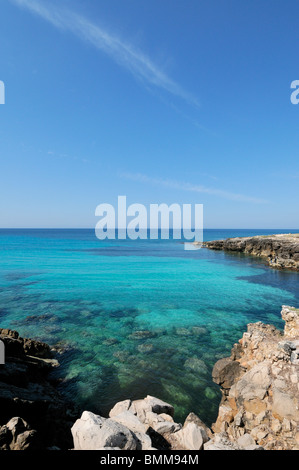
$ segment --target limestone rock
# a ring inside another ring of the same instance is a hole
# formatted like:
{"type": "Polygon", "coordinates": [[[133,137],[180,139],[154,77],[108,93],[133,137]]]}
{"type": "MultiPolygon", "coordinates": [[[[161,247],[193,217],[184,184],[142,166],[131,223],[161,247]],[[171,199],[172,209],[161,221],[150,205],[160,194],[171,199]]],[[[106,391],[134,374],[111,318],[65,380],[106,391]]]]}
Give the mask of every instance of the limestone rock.
{"type": "Polygon", "coordinates": [[[136,450],[138,446],[138,440],[134,434],[126,427],[110,418],[106,419],[87,411],[82,414],[81,418],[76,421],[71,430],[74,441],[74,450],[95,450],[108,447],[118,447],[124,450],[136,450]]]}
{"type": "MultiPolygon", "coordinates": [[[[281,314],[285,324],[284,332],[279,331],[273,325],[265,325],[260,322],[248,325],[247,329],[239,343],[240,347],[233,346],[231,357],[216,363],[213,378],[222,388],[222,398],[217,419],[212,429],[217,434],[225,432],[229,439],[239,447],[251,450],[258,450],[262,448],[268,450],[276,449],[280,450],[299,449],[298,435],[299,417],[299,360],[299,349],[298,310],[291,307],[282,306],[281,314]],[[229,379],[225,379],[225,370],[230,367],[232,362],[239,362],[241,373],[234,378],[231,374],[229,379]]],[[[214,436],[210,445],[214,447],[214,436]]]]}
{"type": "Polygon", "coordinates": [[[132,403],[130,399],[129,399],[122,401],[115,404],[115,406],[111,409],[109,413],[109,417],[113,418],[112,417],[120,414],[123,412],[128,411],[132,403]]]}
{"type": "Polygon", "coordinates": [[[252,436],[248,433],[245,433],[237,439],[237,445],[241,448],[245,448],[245,449],[256,445],[256,443],[252,436]]]}
{"type": "Polygon", "coordinates": [[[241,367],[239,362],[234,361],[230,358],[223,358],[216,362],[213,369],[212,374],[213,380],[224,389],[229,389],[235,382],[237,378],[241,375],[242,371],[241,367]]]}
{"type": "Polygon", "coordinates": [[[204,443],[208,442],[209,438],[204,428],[200,427],[193,422],[189,422],[188,424],[175,434],[175,438],[180,442],[183,448],[190,450],[202,450],[204,443]]]}
{"type": "Polygon", "coordinates": [[[299,309],[292,307],[287,306],[283,306],[282,308],[282,312],[281,312],[283,320],[285,321],[284,336],[287,337],[298,337],[299,335],[299,309]]]}
{"type": "Polygon", "coordinates": [[[19,417],[14,417],[4,426],[0,427],[0,450],[37,450],[40,448],[41,444],[37,431],[32,429],[29,424],[19,417]]]}
{"type": "Polygon", "coordinates": [[[274,268],[299,270],[299,234],[274,234],[276,235],[265,236],[243,237],[230,238],[225,240],[218,240],[206,242],[204,243],[204,247],[216,250],[222,250],[234,252],[240,252],[254,256],[264,258],[269,265],[274,268]]]}
{"type": "Polygon", "coordinates": [[[209,438],[212,438],[213,434],[211,430],[195,413],[191,412],[187,417],[184,423],[184,427],[186,427],[188,423],[194,423],[198,426],[204,429],[204,430],[209,438]]]}
{"type": "Polygon", "coordinates": [[[138,419],[138,417],[129,411],[125,411],[121,413],[110,418],[114,421],[119,423],[123,425],[133,432],[144,433],[146,432],[148,426],[147,426],[138,419]]]}
{"type": "Polygon", "coordinates": [[[235,443],[231,441],[226,433],[219,433],[214,436],[211,440],[207,441],[204,445],[204,450],[219,450],[217,451],[224,450],[229,450],[231,451],[236,450],[240,450],[239,446],[235,443]]]}
{"type": "Polygon", "coordinates": [[[175,415],[174,414],[174,407],[171,405],[157,398],[156,398],[149,395],[143,400],[151,407],[151,411],[158,414],[165,413],[171,416],[175,415]]]}

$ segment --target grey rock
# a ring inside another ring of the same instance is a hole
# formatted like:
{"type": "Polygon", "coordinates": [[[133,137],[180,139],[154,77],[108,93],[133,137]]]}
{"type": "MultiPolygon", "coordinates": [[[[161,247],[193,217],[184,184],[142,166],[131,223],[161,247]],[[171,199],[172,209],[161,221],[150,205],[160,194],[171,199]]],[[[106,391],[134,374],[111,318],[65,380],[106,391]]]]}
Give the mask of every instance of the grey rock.
{"type": "Polygon", "coordinates": [[[212,375],[213,381],[219,385],[224,389],[230,389],[231,387],[242,374],[242,369],[238,361],[234,361],[230,358],[223,358],[216,362],[212,371],[212,375]]]}
{"type": "Polygon", "coordinates": [[[171,422],[164,420],[165,421],[160,421],[156,423],[153,424],[153,429],[160,434],[172,433],[176,432],[180,430],[182,426],[179,424],[172,422],[171,422]]]}
{"type": "Polygon", "coordinates": [[[178,440],[184,449],[189,450],[202,450],[203,446],[209,439],[205,430],[194,423],[188,423],[187,425],[175,434],[176,439],[178,440]]]}
{"type": "Polygon", "coordinates": [[[206,433],[209,438],[212,438],[213,434],[211,430],[195,413],[191,412],[187,417],[184,423],[184,427],[187,426],[188,423],[194,423],[205,430],[206,433]]]}
{"type": "Polygon", "coordinates": [[[129,411],[125,411],[115,416],[111,417],[111,421],[112,420],[119,423],[123,425],[133,432],[144,433],[146,432],[148,426],[147,426],[138,419],[138,417],[129,411]]]}
{"type": "Polygon", "coordinates": [[[76,421],[71,430],[73,437],[75,450],[95,450],[108,447],[118,447],[124,450],[136,450],[139,442],[135,435],[127,428],[111,419],[106,419],[87,411],[82,414],[81,418],[76,421]]]}
{"type": "Polygon", "coordinates": [[[120,414],[125,411],[128,411],[132,403],[130,399],[129,399],[116,403],[115,406],[110,410],[109,415],[109,417],[112,417],[120,414]]]}
{"type": "Polygon", "coordinates": [[[239,446],[242,448],[247,448],[251,446],[255,446],[256,444],[255,440],[253,438],[250,434],[246,433],[245,434],[238,438],[237,441],[238,446],[239,446]]]}
{"type": "Polygon", "coordinates": [[[174,407],[171,405],[157,398],[156,398],[149,395],[145,398],[145,402],[150,406],[152,411],[155,413],[159,414],[164,413],[168,414],[171,416],[175,415],[174,414],[174,407]]]}

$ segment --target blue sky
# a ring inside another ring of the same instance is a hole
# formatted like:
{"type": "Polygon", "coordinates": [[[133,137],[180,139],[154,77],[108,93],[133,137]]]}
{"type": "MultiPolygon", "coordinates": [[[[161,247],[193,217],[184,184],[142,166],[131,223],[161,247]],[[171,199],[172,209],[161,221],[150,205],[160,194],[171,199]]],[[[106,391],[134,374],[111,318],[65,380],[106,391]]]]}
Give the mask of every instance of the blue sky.
{"type": "Polygon", "coordinates": [[[0,20],[0,79],[5,83],[6,101],[0,108],[0,227],[95,227],[95,207],[102,203],[116,204],[118,195],[126,195],[129,203],[177,203],[204,204],[204,226],[210,228],[299,228],[298,198],[299,168],[298,160],[299,130],[299,105],[290,104],[291,82],[299,78],[298,61],[298,20],[299,6],[297,0],[95,0],[2,0],[0,20]]]}

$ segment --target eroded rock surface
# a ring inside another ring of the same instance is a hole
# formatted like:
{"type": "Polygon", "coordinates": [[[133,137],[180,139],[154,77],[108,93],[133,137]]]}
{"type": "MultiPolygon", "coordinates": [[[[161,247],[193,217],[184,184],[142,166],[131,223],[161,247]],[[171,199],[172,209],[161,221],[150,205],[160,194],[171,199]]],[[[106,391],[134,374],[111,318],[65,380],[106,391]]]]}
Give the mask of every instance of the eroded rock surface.
{"type": "Polygon", "coordinates": [[[231,357],[224,362],[222,360],[215,364],[213,375],[222,388],[222,399],[217,420],[213,427],[215,433],[226,433],[230,440],[236,443],[240,443],[240,439],[248,436],[255,441],[255,444],[261,446],[265,449],[299,449],[299,310],[288,306],[282,306],[282,317],[285,321],[284,333],[280,332],[271,325],[265,325],[259,322],[255,324],[249,324],[247,329],[239,343],[233,347],[231,357]],[[227,381],[220,378],[224,375],[233,376],[236,370],[240,371],[235,380],[227,381]],[[232,372],[226,372],[231,367],[232,372]]]}
{"type": "Polygon", "coordinates": [[[225,239],[206,242],[202,245],[208,248],[216,250],[223,250],[233,252],[239,252],[259,257],[265,259],[269,265],[274,268],[287,269],[299,271],[299,234],[275,234],[277,235],[265,236],[243,237],[225,239]]]}

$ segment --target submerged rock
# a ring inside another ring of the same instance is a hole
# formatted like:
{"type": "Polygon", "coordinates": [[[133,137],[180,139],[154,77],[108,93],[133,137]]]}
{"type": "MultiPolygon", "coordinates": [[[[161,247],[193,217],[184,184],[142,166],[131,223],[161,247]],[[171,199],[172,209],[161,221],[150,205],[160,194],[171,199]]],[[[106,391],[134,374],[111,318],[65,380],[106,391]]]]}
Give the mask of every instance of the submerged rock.
{"type": "Polygon", "coordinates": [[[207,334],[208,332],[207,328],[206,327],[198,326],[193,326],[191,330],[193,335],[198,336],[202,336],[207,334]]]}
{"type": "Polygon", "coordinates": [[[154,345],[151,343],[143,343],[139,345],[138,344],[137,348],[140,353],[146,353],[144,354],[152,353],[155,349],[154,345]]]}
{"type": "Polygon", "coordinates": [[[201,374],[206,374],[208,371],[207,367],[204,361],[199,358],[195,356],[192,357],[187,359],[184,364],[185,369],[191,370],[192,371],[197,372],[201,374]]]}
{"type": "Polygon", "coordinates": [[[138,340],[153,338],[157,336],[157,333],[149,330],[138,330],[133,332],[129,335],[129,339],[138,340]]]}
{"type": "Polygon", "coordinates": [[[181,327],[175,329],[175,333],[180,336],[191,336],[193,335],[193,331],[187,328],[181,327]]]}
{"type": "Polygon", "coordinates": [[[109,346],[114,345],[119,343],[119,340],[116,338],[110,337],[112,338],[108,338],[103,341],[103,344],[109,346]]]}

